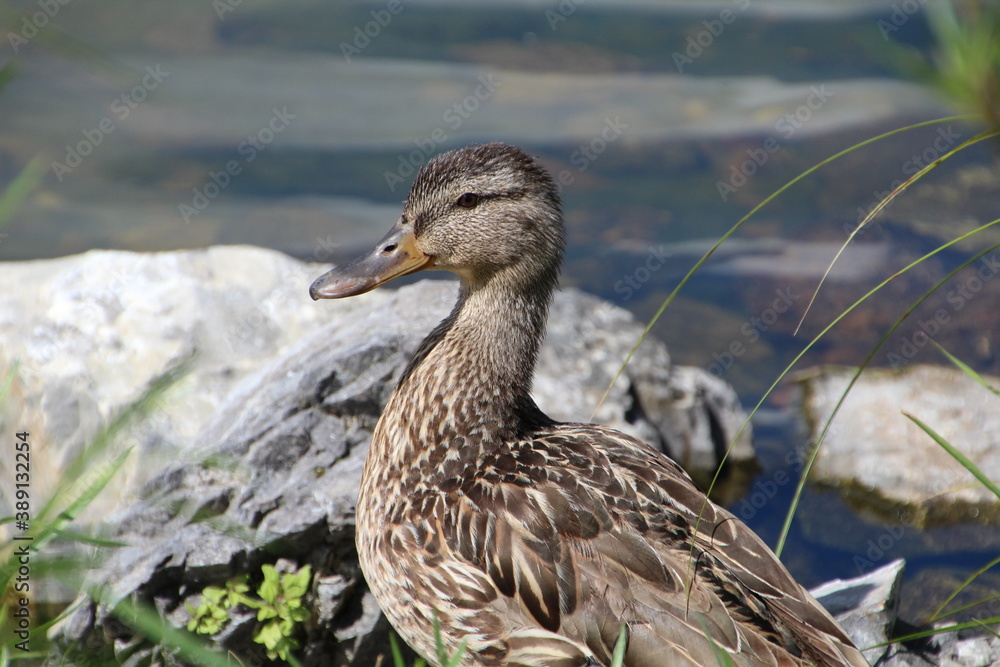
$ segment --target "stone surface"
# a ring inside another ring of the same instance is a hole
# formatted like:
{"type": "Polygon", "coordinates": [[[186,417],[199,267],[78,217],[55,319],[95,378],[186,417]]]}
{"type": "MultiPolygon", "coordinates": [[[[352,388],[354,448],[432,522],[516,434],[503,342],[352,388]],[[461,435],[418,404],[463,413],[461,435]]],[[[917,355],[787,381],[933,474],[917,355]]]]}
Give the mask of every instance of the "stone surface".
{"type": "Polygon", "coordinates": [[[52,260],[2,264],[4,290],[0,297],[0,372],[5,374],[19,361],[17,380],[1,409],[6,416],[33,434],[40,461],[31,481],[37,494],[46,495],[61,476],[63,467],[108,420],[137,398],[152,380],[183,359],[197,355],[192,374],[154,410],[153,417],[121,437],[121,446],[136,446],[137,451],[104,500],[94,506],[91,516],[101,516],[117,505],[122,484],[139,484],[164,462],[172,460],[193,441],[199,427],[241,377],[328,319],[328,314],[302,305],[310,274],[309,266],[272,251],[245,246],[156,254],[98,251],[52,260]]]}
{"type": "MultiPolygon", "coordinates": [[[[848,580],[835,580],[816,587],[810,591],[834,616],[874,667],[988,667],[1000,662],[1000,639],[983,630],[942,633],[905,643],[889,642],[892,638],[911,634],[914,629],[897,622],[896,614],[899,604],[899,595],[905,564],[903,560],[896,560],[864,575],[848,580]]],[[[939,629],[949,626],[950,622],[938,622],[931,627],[939,629]]]]}
{"type": "Polygon", "coordinates": [[[834,580],[811,590],[812,594],[835,616],[858,647],[863,649],[864,657],[873,665],[886,654],[888,648],[880,645],[892,638],[899,602],[899,595],[905,564],[904,560],[897,560],[876,570],[848,581],[834,580]]]}
{"type": "MultiPolygon", "coordinates": [[[[819,452],[813,472],[814,480],[838,487],[854,502],[894,519],[898,516],[917,527],[965,521],[1000,521],[1000,500],[930,437],[903,414],[905,410],[927,424],[977,466],[989,479],[1000,479],[1000,400],[958,369],[919,365],[901,371],[867,370],[848,394],[819,452]]],[[[803,408],[814,442],[851,379],[854,370],[822,369],[800,377],[804,392],[803,408]]],[[[987,377],[992,386],[1000,386],[1000,379],[987,377]]]]}

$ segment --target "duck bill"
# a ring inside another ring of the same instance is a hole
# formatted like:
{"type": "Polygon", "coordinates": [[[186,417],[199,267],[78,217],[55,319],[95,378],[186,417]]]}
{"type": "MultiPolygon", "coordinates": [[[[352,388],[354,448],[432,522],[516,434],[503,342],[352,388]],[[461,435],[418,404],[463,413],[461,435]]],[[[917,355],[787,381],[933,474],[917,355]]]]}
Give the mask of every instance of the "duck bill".
{"type": "Polygon", "coordinates": [[[396,278],[428,268],[433,265],[433,257],[426,255],[417,248],[411,225],[404,226],[398,222],[373,250],[344,265],[337,267],[318,278],[310,287],[310,295],[314,300],[344,298],[365,293],[396,278]]]}

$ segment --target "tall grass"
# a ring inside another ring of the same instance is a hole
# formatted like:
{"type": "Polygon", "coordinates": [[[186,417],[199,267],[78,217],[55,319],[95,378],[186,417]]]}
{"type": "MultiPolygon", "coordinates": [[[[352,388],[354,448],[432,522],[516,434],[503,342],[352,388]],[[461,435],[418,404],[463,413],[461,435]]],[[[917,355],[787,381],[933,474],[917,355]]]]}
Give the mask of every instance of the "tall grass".
{"type": "MultiPolygon", "coordinates": [[[[120,471],[132,452],[131,447],[118,450],[115,446],[119,438],[156,408],[163,396],[187,371],[187,364],[182,364],[154,379],[141,396],[114,416],[109,423],[66,464],[58,482],[41,503],[38,510],[31,510],[29,519],[31,586],[34,591],[46,579],[54,580],[81,591],[87,570],[100,561],[99,552],[121,546],[119,542],[105,539],[91,528],[80,528],[75,525],[75,519],[96,500],[109,483],[120,471]],[[81,554],[91,552],[93,557],[82,556],[60,557],[59,553],[67,549],[81,554]]],[[[20,564],[13,541],[0,548],[0,590],[4,591],[5,606],[0,617],[0,665],[27,658],[38,658],[47,651],[46,630],[73,611],[69,608],[56,617],[35,625],[30,632],[30,644],[42,648],[28,653],[14,649],[19,638],[12,632],[11,617],[6,606],[13,599],[25,596],[19,592],[15,598],[13,583],[20,564]]],[[[16,364],[5,379],[0,399],[6,396],[7,390],[15,380],[17,368],[16,364]]],[[[0,517],[0,525],[11,525],[15,520],[14,516],[0,517]]],[[[3,424],[5,428],[19,426],[3,424]]]]}

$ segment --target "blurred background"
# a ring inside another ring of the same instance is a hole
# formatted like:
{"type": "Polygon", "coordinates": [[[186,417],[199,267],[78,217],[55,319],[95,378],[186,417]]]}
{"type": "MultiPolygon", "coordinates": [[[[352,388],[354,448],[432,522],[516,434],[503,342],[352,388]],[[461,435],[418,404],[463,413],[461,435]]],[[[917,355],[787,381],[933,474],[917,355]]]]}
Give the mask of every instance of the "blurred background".
{"type": "MultiPolygon", "coordinates": [[[[36,0],[4,3],[0,17],[8,35],[0,47],[0,187],[9,184],[32,163],[40,181],[0,229],[0,261],[57,257],[97,248],[156,251],[224,244],[263,245],[309,261],[342,262],[376,241],[396,219],[414,174],[431,155],[472,142],[498,140],[515,143],[541,158],[562,187],[570,244],[562,282],[611,300],[646,322],[697,259],[739,219],[777,188],[821,160],[879,132],[964,111],[920,73],[939,51],[924,3],[916,0],[727,0],[719,2],[552,0],[489,5],[470,1],[323,3],[294,0],[36,0]]],[[[824,269],[866,212],[900,182],[982,130],[974,121],[954,120],[899,135],[852,153],[803,180],[757,214],[700,269],[653,329],[679,363],[702,366],[731,383],[751,407],[803,344],[855,299],[918,256],[995,217],[1000,195],[996,143],[967,149],[892,204],[843,254],[797,338],[793,332],[824,269]]],[[[909,559],[902,617],[917,622],[964,578],[997,555],[1000,530],[971,516],[961,525],[909,532],[873,560],[870,547],[903,519],[886,510],[876,518],[853,507],[832,489],[808,488],[783,558],[804,585],[861,573],[858,555],[878,565],[900,556],[909,559]]],[[[822,340],[800,365],[859,364],[892,322],[933,283],[983,241],[944,252],[898,281],[822,340]]],[[[998,281],[987,281],[958,308],[943,289],[916,314],[947,308],[954,321],[934,339],[980,372],[997,373],[998,281]]],[[[785,454],[807,440],[794,384],[786,383],[770,398],[755,423],[761,469],[724,501],[736,510],[780,469],[796,475],[785,454]]],[[[773,546],[795,486],[779,486],[747,521],[773,546]]],[[[945,363],[930,346],[902,354],[918,325],[913,317],[875,358],[875,365],[893,366],[893,352],[910,362],[945,363]]]]}

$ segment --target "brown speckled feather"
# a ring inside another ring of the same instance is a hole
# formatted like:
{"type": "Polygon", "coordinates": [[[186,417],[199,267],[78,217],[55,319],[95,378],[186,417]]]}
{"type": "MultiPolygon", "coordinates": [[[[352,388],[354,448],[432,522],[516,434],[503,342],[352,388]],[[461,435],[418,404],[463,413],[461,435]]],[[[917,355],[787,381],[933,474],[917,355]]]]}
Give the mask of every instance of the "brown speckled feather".
{"type": "Polygon", "coordinates": [[[412,225],[418,249],[438,267],[453,270],[462,278],[458,302],[450,316],[430,334],[404,373],[376,428],[358,502],[358,549],[367,580],[387,616],[406,641],[433,662],[435,617],[450,651],[467,642],[462,666],[576,667],[607,665],[622,622],[629,628],[625,667],[710,666],[723,651],[736,666],[866,665],[839,625],[790,575],[761,540],[733,515],[709,502],[674,462],[640,441],[599,425],[554,423],[530,399],[531,378],[563,247],[563,226],[553,182],[534,161],[516,148],[492,143],[438,156],[421,172],[406,203],[400,225],[412,225]]]}

